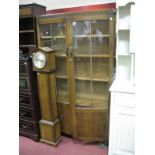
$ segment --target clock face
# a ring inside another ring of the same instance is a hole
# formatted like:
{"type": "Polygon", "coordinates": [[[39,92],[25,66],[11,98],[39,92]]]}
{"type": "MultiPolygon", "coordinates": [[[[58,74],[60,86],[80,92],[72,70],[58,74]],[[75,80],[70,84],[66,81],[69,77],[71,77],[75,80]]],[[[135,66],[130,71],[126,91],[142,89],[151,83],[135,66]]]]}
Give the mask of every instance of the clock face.
{"type": "Polygon", "coordinates": [[[46,57],[44,53],[39,51],[35,53],[34,52],[33,58],[33,62],[34,66],[41,69],[41,68],[45,67],[46,63],[46,57]]]}

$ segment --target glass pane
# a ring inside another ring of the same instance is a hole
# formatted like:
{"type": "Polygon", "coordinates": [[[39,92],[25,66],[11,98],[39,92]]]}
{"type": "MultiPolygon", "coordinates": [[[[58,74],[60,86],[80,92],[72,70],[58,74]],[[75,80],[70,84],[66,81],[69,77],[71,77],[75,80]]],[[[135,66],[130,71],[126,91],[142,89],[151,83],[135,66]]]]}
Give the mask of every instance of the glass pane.
{"type": "Polygon", "coordinates": [[[75,98],[76,96],[75,101],[76,105],[87,106],[91,106],[91,94],[90,96],[91,90],[91,81],[81,80],[75,80],[75,98]]]}
{"type": "Polygon", "coordinates": [[[53,45],[54,43],[54,48],[57,54],[57,52],[63,52],[64,53],[66,49],[66,43],[65,38],[54,38],[53,45]]]}
{"type": "Polygon", "coordinates": [[[103,20],[105,21],[91,21],[91,38],[92,50],[92,54],[99,54],[108,53],[109,47],[109,25],[108,20],[103,20]]]}
{"type": "Polygon", "coordinates": [[[45,25],[40,25],[40,43],[41,47],[49,46],[47,47],[53,47],[52,34],[52,25],[50,24],[43,24],[45,25]]]}
{"type": "Polygon", "coordinates": [[[95,36],[91,38],[92,48],[92,54],[107,54],[109,51],[109,38],[106,38],[95,36]]]}
{"type": "Polygon", "coordinates": [[[91,74],[90,65],[90,58],[80,58],[78,57],[74,59],[74,64],[75,78],[88,79],[90,79],[91,74]]]}
{"type": "Polygon", "coordinates": [[[109,59],[107,58],[92,58],[92,75],[94,80],[101,80],[108,81],[109,79],[109,59]]]}
{"type": "Polygon", "coordinates": [[[54,49],[56,53],[56,78],[57,96],[57,103],[62,103],[67,104],[69,103],[68,94],[68,79],[67,70],[67,66],[66,53],[65,55],[66,49],[66,27],[65,23],[52,23],[50,24],[44,24],[40,25],[40,43],[42,47],[45,46],[46,46],[50,47],[54,49]]]}
{"type": "Polygon", "coordinates": [[[48,24],[40,25],[40,34],[41,42],[41,46],[48,46],[55,49],[57,53],[58,52],[65,52],[66,46],[65,25],[64,23],[60,23],[56,24],[48,24]]]}
{"type": "Polygon", "coordinates": [[[52,49],[53,45],[52,39],[44,39],[43,41],[42,39],[40,43],[41,47],[51,47],[52,49]]]}
{"type": "Polygon", "coordinates": [[[65,25],[64,23],[60,23],[58,24],[52,24],[52,32],[53,42],[54,48],[56,51],[57,52],[65,52],[66,48],[66,38],[65,29],[65,25]]]}
{"type": "Polygon", "coordinates": [[[78,54],[90,54],[90,21],[82,21],[78,22],[74,22],[72,23],[73,27],[73,39],[74,55],[75,53],[78,54]]]}
{"type": "Polygon", "coordinates": [[[57,78],[56,80],[57,94],[57,101],[59,102],[63,102],[61,103],[67,102],[67,104],[69,100],[68,99],[68,84],[67,79],[65,79],[57,78]]]}
{"type": "Polygon", "coordinates": [[[56,73],[57,77],[59,76],[62,77],[60,76],[64,77],[67,77],[67,73],[66,62],[66,57],[56,57],[56,73]]]}
{"type": "Polygon", "coordinates": [[[51,36],[51,27],[52,29],[51,24],[42,24],[44,25],[40,25],[40,36],[41,38],[45,36],[51,36]]]}
{"type": "Polygon", "coordinates": [[[63,23],[55,23],[57,24],[52,24],[52,35],[55,36],[65,36],[66,35],[65,30],[65,24],[63,23]]]}
{"type": "Polygon", "coordinates": [[[108,83],[104,82],[93,81],[93,85],[92,92],[93,90],[92,100],[92,104],[94,107],[103,108],[108,108],[108,83]]]}
{"type": "Polygon", "coordinates": [[[73,34],[76,35],[87,35],[85,36],[90,35],[90,21],[81,21],[75,22],[75,21],[72,23],[73,27],[73,34]]]}

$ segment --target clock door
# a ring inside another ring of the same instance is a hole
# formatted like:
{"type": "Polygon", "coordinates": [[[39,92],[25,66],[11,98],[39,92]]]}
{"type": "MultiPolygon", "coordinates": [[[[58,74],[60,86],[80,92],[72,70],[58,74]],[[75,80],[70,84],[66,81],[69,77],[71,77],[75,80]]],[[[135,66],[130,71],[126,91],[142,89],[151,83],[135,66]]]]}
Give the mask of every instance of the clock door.
{"type": "Polygon", "coordinates": [[[62,132],[71,135],[72,133],[72,110],[69,98],[69,78],[68,67],[68,63],[67,50],[66,52],[67,46],[67,31],[66,26],[67,28],[67,23],[65,20],[61,19],[53,19],[53,21],[50,17],[50,22],[47,22],[43,20],[43,24],[40,24],[39,26],[40,36],[39,40],[41,48],[42,47],[47,46],[53,48],[55,52],[56,60],[56,85],[57,97],[58,113],[60,121],[61,129],[62,132]]]}

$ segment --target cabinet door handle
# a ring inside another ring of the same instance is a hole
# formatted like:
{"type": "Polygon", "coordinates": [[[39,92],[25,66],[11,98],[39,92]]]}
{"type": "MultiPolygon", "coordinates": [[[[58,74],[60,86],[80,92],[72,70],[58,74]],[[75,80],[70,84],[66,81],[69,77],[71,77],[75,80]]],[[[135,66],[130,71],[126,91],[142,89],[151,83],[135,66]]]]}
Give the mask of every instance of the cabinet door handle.
{"type": "Polygon", "coordinates": [[[69,48],[67,46],[66,51],[66,55],[68,58],[69,54],[69,48]]]}
{"type": "Polygon", "coordinates": [[[70,63],[72,61],[73,55],[73,48],[71,46],[69,49],[69,57],[70,63]]]}

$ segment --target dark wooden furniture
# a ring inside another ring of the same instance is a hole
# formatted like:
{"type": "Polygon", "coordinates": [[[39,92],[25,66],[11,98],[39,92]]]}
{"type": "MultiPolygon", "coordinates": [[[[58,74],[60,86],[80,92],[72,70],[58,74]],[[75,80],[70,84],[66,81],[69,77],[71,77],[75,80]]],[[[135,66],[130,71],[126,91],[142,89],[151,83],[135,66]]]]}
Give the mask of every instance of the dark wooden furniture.
{"type": "Polygon", "coordinates": [[[24,57],[24,55],[20,56],[19,63],[19,76],[20,74],[19,81],[19,130],[21,135],[27,136],[35,140],[36,141],[38,141],[40,136],[39,132],[39,128],[40,112],[39,101],[37,89],[37,80],[35,72],[32,71],[32,60],[26,53],[24,57]]]}
{"type": "Polygon", "coordinates": [[[58,117],[57,111],[56,98],[56,88],[55,69],[55,55],[54,50],[53,50],[48,47],[46,48],[40,48],[33,51],[33,70],[37,72],[38,84],[39,91],[39,95],[41,110],[41,119],[39,123],[40,125],[40,130],[41,136],[40,141],[51,145],[57,146],[61,139],[60,124],[58,117]],[[43,63],[43,65],[40,64],[43,63]],[[44,60],[43,58],[44,55],[44,60]]]}
{"type": "Polygon", "coordinates": [[[87,141],[104,141],[108,139],[109,107],[109,87],[112,81],[114,62],[114,52],[115,14],[115,10],[111,9],[112,10],[89,12],[83,13],[69,14],[53,15],[41,16],[37,18],[37,28],[38,46],[42,47],[46,46],[51,47],[55,50],[56,60],[56,85],[57,93],[56,100],[58,107],[58,111],[60,120],[61,130],[63,133],[71,135],[75,138],[87,141]]]}
{"type": "Polygon", "coordinates": [[[38,15],[45,14],[46,12],[46,7],[38,5],[38,4],[33,3],[33,4],[24,5],[20,5],[19,8],[19,46],[21,50],[25,53],[31,53],[31,52],[35,47],[36,49],[37,44],[36,33],[36,16],[38,15]]]}
{"type": "Polygon", "coordinates": [[[33,3],[29,4],[24,4],[19,6],[19,16],[23,17],[27,17],[32,16],[30,17],[44,14],[46,14],[46,7],[38,4],[36,3],[33,3]]]}
{"type": "Polygon", "coordinates": [[[37,78],[36,73],[32,71],[32,62],[31,53],[34,48],[36,48],[37,44],[36,33],[36,16],[39,15],[46,13],[46,7],[33,3],[33,4],[24,5],[20,5],[19,8],[19,47],[20,51],[19,64],[19,130],[20,134],[31,138],[37,141],[39,140],[40,136],[39,126],[40,114],[40,109],[38,93],[37,82],[37,78]]]}

